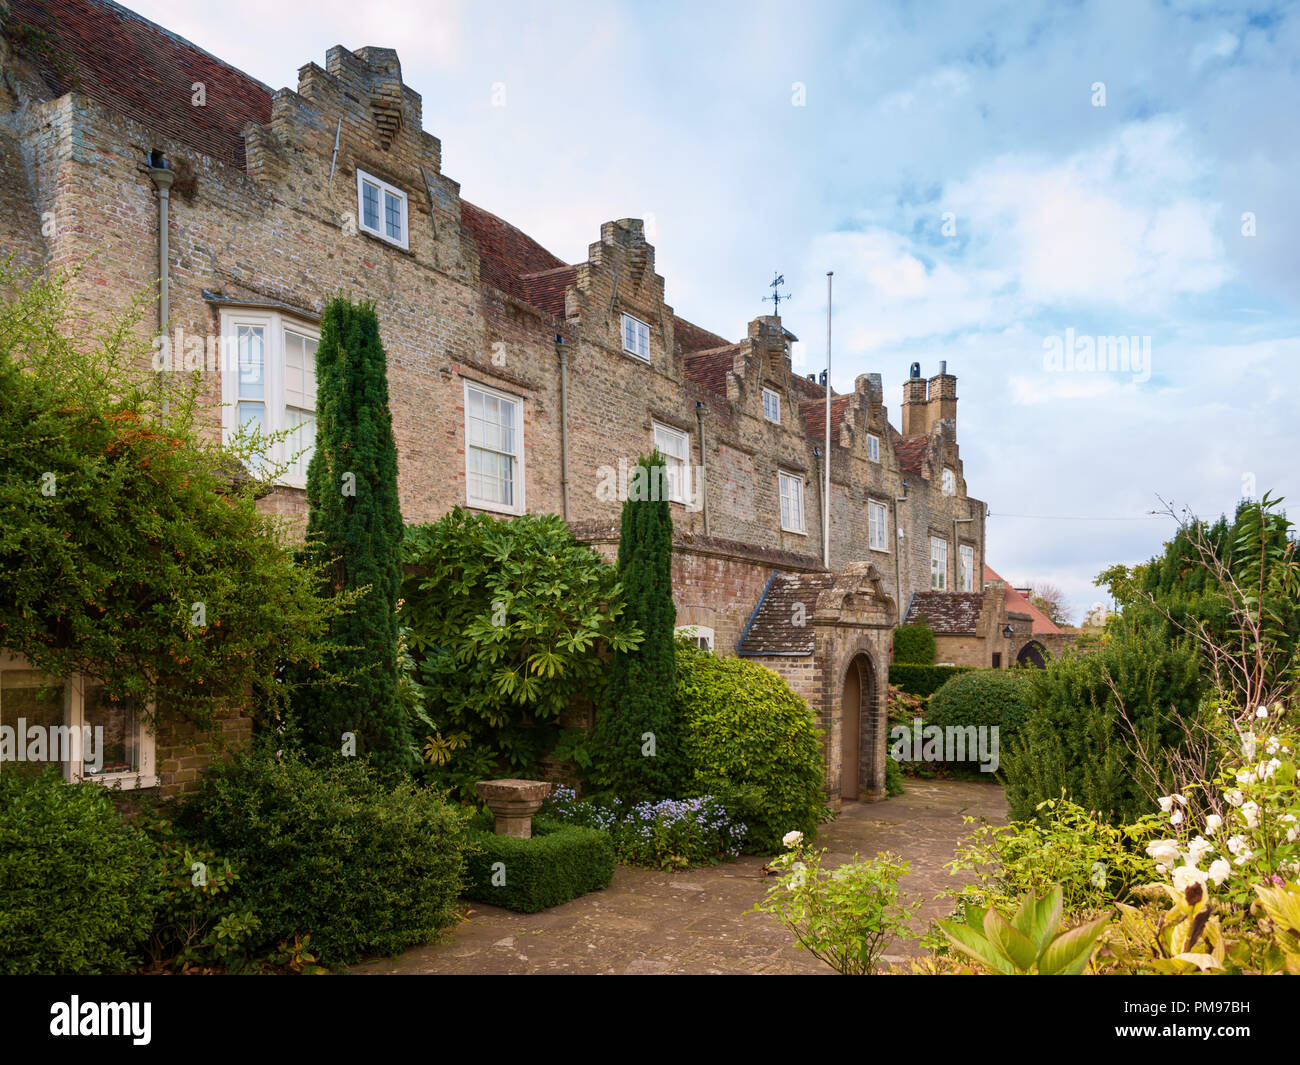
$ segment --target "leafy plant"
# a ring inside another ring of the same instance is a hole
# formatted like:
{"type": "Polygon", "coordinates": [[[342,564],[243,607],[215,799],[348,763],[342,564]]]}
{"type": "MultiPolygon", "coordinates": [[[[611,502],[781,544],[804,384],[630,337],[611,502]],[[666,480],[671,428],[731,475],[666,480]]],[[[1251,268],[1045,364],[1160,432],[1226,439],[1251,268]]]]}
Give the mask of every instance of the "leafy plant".
{"type": "Polygon", "coordinates": [[[972,906],[966,908],[964,922],[946,921],[937,922],[955,950],[969,957],[988,972],[1005,975],[1079,975],[1085,970],[1096,948],[1097,941],[1111,918],[1104,917],[1069,930],[1061,930],[1062,896],[1061,887],[1057,886],[1040,899],[1026,894],[1010,922],[993,906],[982,909],[972,906]]]}
{"type": "Polygon", "coordinates": [[[806,849],[801,832],[787,833],[788,850],[770,864],[781,872],[778,880],[751,911],[773,915],[790,929],[799,945],[843,975],[874,974],[890,941],[914,935],[910,914],[920,903],[908,903],[899,887],[899,879],[906,874],[910,864],[884,851],[872,861],[861,861],[856,854],[852,861],[829,871],[823,865],[825,852],[806,849]]]}
{"type": "Polygon", "coordinates": [[[613,843],[605,832],[585,827],[555,823],[539,817],[533,820],[533,836],[527,840],[492,833],[489,817],[479,817],[466,838],[473,848],[468,860],[465,894],[469,898],[524,913],[532,913],[609,886],[616,865],[613,843]]]}
{"type": "Polygon", "coordinates": [[[932,694],[927,704],[925,719],[926,725],[963,728],[971,726],[997,729],[999,749],[1003,750],[1013,744],[1030,713],[1026,695],[1025,675],[1022,671],[989,669],[965,673],[951,678],[932,694]]]}
{"type": "Polygon", "coordinates": [[[410,572],[403,587],[402,618],[427,721],[423,748],[434,778],[473,799],[473,782],[503,772],[519,776],[535,772],[541,755],[558,746],[563,754],[576,753],[573,732],[560,728],[559,716],[584,695],[599,698],[604,679],[603,650],[636,647],[642,636],[624,613],[622,586],[613,567],[576,539],[557,515],[526,515],[504,521],[456,508],[435,523],[407,528],[404,556],[410,572]]]}

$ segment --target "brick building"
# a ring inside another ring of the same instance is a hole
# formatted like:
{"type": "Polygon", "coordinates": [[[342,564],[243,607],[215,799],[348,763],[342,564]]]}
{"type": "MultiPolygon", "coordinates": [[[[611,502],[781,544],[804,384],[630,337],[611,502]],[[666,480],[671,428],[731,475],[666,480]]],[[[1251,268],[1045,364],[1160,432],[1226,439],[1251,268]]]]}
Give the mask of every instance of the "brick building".
{"type": "MultiPolygon", "coordinates": [[[[983,590],[985,504],[968,495],[956,432],[957,380],[943,364],[928,378],[913,364],[896,424],[890,421],[879,374],[867,374],[827,406],[821,385],[791,370],[790,333],[774,315],[705,329],[675,316],[640,220],[594,221],[586,259],[568,264],[498,216],[462,198],[459,183],[442,171],[440,141],[424,128],[421,96],[404,82],[395,50],[330,48],[323,65],[304,64],[296,88],[274,90],[109,0],[0,0],[0,146],[1,240],[20,265],[49,269],[85,263],[72,291],[78,309],[94,315],[166,280],[165,330],[172,359],[205,368],[211,401],[226,403],[214,436],[248,420],[292,432],[303,448],[313,439],[315,333],[326,297],[341,290],[376,302],[387,353],[402,510],[407,522],[432,521],[456,504],[497,514],[558,512],[585,541],[612,558],[616,550],[621,471],[658,445],[672,468],[678,620],[720,653],[748,654],[786,676],[817,710],[827,734],[827,788],[832,800],[883,795],[885,690],[892,629],[913,595],[934,590],[979,596],[983,590]],[[827,417],[831,426],[828,566],[822,560],[822,454],[827,417]],[[165,202],[167,255],[160,255],[160,221],[165,202]]],[[[181,785],[193,775],[182,748],[161,735],[151,756],[164,786],[181,785]]],[[[304,458],[264,504],[293,520],[304,517],[304,458]]]]}

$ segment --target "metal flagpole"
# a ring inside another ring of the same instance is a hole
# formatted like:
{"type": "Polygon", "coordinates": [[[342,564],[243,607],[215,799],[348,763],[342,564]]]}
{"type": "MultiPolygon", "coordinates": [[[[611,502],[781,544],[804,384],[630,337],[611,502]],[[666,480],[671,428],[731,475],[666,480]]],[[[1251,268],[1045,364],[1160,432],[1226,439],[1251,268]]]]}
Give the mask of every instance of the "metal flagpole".
{"type": "Polygon", "coordinates": [[[826,568],[830,569],[829,536],[831,433],[831,331],[832,285],[833,271],[828,271],[827,344],[826,392],[825,407],[825,445],[823,503],[823,563],[826,568]]]}

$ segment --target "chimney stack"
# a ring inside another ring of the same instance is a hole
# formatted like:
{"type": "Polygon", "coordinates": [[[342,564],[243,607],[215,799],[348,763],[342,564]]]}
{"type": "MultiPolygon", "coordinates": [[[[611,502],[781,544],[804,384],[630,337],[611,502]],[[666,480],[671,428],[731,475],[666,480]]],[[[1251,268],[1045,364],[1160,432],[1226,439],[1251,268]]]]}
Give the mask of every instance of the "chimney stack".
{"type": "Polygon", "coordinates": [[[910,373],[904,385],[901,417],[902,421],[901,432],[904,437],[924,435],[928,432],[927,382],[921,376],[919,363],[912,363],[910,373]]]}
{"type": "Polygon", "coordinates": [[[926,425],[926,433],[932,431],[936,425],[941,426],[946,436],[955,441],[956,436],[956,409],[957,397],[956,376],[946,373],[946,361],[940,363],[940,373],[929,379],[928,390],[926,425]]]}

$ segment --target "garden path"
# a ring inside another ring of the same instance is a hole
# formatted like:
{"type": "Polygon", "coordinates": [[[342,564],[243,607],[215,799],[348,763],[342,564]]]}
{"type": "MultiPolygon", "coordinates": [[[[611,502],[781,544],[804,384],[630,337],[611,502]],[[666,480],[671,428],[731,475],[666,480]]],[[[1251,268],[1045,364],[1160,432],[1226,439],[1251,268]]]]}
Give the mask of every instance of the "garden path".
{"type": "MultiPolygon", "coordinates": [[[[785,928],[767,915],[747,912],[763,895],[771,880],[761,872],[766,859],[746,857],[733,862],[673,873],[619,866],[610,887],[532,916],[474,902],[446,942],[411,949],[396,958],[375,959],[352,968],[357,974],[829,974],[833,970],[797,947],[785,928]]],[[[946,916],[951,904],[937,898],[941,890],[959,883],[943,867],[953,856],[955,842],[968,831],[962,816],[984,817],[1002,824],[1007,818],[1002,787],[985,782],[906,779],[906,793],[878,803],[846,803],[835,823],[823,826],[816,844],[827,849],[828,864],[889,849],[912,862],[903,889],[923,901],[922,921],[946,916]]],[[[918,951],[914,942],[889,947],[892,960],[918,951]]]]}

